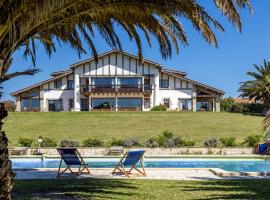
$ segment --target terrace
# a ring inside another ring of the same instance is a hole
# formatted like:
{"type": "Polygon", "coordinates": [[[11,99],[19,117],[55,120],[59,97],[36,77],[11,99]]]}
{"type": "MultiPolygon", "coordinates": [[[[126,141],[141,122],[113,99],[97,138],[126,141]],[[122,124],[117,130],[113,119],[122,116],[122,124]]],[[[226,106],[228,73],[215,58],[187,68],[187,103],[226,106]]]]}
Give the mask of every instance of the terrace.
{"type": "Polygon", "coordinates": [[[151,93],[152,89],[152,85],[148,84],[102,84],[98,85],[94,84],[96,85],[81,85],[81,92],[85,95],[89,95],[103,93],[121,93],[119,94],[134,93],[138,94],[142,93],[146,95],[151,93]]]}

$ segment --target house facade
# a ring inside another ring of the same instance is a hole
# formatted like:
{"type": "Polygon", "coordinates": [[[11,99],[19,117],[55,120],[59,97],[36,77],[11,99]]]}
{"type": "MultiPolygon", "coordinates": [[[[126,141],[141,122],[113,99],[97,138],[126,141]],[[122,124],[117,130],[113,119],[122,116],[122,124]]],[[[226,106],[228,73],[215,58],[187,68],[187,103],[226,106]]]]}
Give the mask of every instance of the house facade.
{"type": "Polygon", "coordinates": [[[68,70],[56,72],[51,74],[52,78],[12,93],[10,94],[16,98],[16,111],[20,112],[35,111],[47,112],[48,111],[148,111],[155,106],[162,104],[167,106],[168,110],[187,111],[207,111],[220,112],[220,98],[224,95],[223,91],[195,81],[187,78],[185,72],[176,71],[163,68],[160,64],[149,60],[145,60],[141,63],[137,56],[116,50],[112,50],[98,56],[98,61],[92,58],[71,65],[68,70]]]}

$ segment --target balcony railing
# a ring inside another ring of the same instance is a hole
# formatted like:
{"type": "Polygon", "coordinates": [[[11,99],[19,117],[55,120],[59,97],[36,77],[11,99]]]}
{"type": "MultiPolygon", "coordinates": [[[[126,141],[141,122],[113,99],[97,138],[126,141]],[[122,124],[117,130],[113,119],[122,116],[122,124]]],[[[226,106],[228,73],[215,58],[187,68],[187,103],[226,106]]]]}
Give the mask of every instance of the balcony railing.
{"type": "Polygon", "coordinates": [[[112,84],[110,85],[81,85],[81,92],[86,93],[138,93],[147,92],[151,92],[152,88],[152,85],[148,84],[133,84],[125,85],[121,84],[115,85],[117,84],[112,84]]]}

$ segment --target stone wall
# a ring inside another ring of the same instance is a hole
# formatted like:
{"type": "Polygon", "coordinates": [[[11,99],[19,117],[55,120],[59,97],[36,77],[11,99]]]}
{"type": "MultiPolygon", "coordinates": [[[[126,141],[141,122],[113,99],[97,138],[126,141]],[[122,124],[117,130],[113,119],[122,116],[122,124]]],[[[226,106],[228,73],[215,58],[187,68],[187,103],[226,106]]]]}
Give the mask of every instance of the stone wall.
{"type": "MultiPolygon", "coordinates": [[[[248,155],[253,154],[253,148],[137,148],[138,149],[145,149],[146,151],[146,155],[156,156],[175,155],[248,155]]],[[[102,156],[107,155],[110,148],[78,148],[80,153],[85,156],[102,156]]],[[[43,154],[53,156],[59,156],[58,152],[57,152],[56,148],[41,148],[40,151],[43,154]]],[[[28,148],[27,151],[27,155],[35,155],[37,151],[37,148],[28,148]]],[[[126,148],[125,151],[131,150],[126,148]]]]}

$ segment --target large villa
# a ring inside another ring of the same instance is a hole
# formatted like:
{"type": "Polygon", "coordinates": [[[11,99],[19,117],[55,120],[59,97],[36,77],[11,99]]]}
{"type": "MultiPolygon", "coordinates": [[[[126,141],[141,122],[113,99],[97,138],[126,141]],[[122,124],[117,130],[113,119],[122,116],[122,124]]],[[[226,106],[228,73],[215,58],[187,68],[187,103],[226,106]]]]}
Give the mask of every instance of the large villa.
{"type": "Polygon", "coordinates": [[[65,71],[55,72],[51,74],[52,78],[14,92],[10,94],[16,98],[16,111],[20,112],[35,111],[47,112],[48,111],[125,111],[148,111],[152,108],[161,104],[166,106],[168,110],[183,111],[207,111],[220,112],[220,98],[224,95],[223,91],[187,78],[187,74],[184,72],[166,69],[158,63],[149,60],[145,60],[141,64],[138,57],[134,55],[116,50],[112,50],[98,56],[98,63],[93,57],[89,59],[71,65],[69,69],[65,71]]]}

